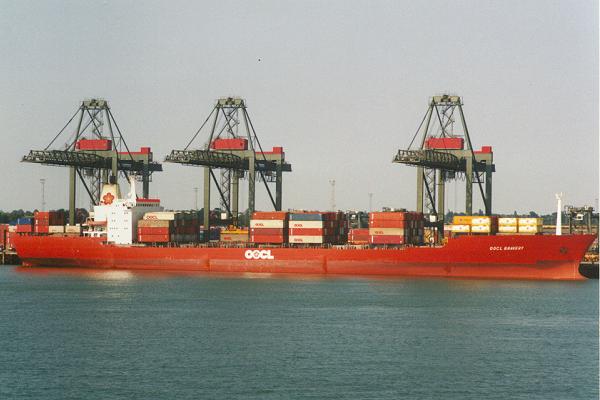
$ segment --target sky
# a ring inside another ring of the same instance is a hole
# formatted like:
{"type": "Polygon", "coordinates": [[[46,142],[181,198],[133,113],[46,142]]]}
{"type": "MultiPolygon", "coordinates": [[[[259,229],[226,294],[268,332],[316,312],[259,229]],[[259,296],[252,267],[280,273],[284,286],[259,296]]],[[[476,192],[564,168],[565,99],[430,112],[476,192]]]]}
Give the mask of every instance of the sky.
{"type": "MultiPolygon", "coordinates": [[[[283,176],[283,209],[329,209],[332,195],[330,180],[335,180],[335,203],[339,209],[367,210],[372,192],[372,208],[393,207],[416,209],[416,169],[390,162],[398,150],[407,148],[426,110],[430,96],[446,93],[460,95],[473,146],[492,145],[495,163],[493,203],[494,213],[552,212],[556,207],[555,193],[563,191],[565,204],[597,204],[599,187],[598,6],[596,1],[281,1],[0,1],[0,118],[2,122],[0,210],[41,208],[41,178],[45,178],[46,209],[68,206],[68,169],[22,163],[20,158],[32,149],[43,149],[70,118],[84,98],[106,98],[130,147],[150,146],[160,161],[173,149],[183,148],[222,96],[244,97],[257,134],[265,147],[283,146],[294,171],[283,176]]],[[[202,169],[164,163],[164,172],[154,175],[150,193],[170,209],[188,209],[194,207],[194,187],[202,187],[202,169]]],[[[447,209],[464,212],[464,181],[447,183],[447,209]]],[[[257,209],[271,210],[264,188],[257,191],[257,209]]],[[[247,184],[242,182],[241,209],[246,208],[247,184]]],[[[474,210],[484,207],[474,186],[474,210]]],[[[89,207],[89,200],[81,194],[77,206],[89,207]]]]}

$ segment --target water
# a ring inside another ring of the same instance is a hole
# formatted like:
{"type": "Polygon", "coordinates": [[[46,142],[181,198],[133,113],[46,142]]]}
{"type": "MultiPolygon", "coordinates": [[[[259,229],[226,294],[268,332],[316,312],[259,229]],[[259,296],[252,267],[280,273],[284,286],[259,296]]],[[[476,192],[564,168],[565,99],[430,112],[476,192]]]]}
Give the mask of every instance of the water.
{"type": "Polygon", "coordinates": [[[598,399],[598,281],[568,283],[507,281],[261,277],[256,275],[238,276],[133,274],[128,272],[68,272],[61,270],[27,270],[6,266],[0,269],[0,399],[140,399],[159,398],[182,399],[334,399],[344,398],[367,399],[598,399]]]}

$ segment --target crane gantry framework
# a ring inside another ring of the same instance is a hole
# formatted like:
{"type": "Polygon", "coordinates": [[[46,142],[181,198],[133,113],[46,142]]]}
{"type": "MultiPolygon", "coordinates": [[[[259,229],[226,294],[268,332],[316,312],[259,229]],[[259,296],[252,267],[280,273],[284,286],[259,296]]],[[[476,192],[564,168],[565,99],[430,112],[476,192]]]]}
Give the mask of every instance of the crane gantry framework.
{"type": "Polygon", "coordinates": [[[417,167],[417,211],[423,212],[425,207],[429,213],[437,216],[437,221],[443,224],[445,205],[445,183],[464,173],[466,184],[465,211],[468,215],[473,213],[473,185],[477,183],[485,208],[485,215],[492,215],[492,174],[495,170],[492,149],[488,145],[486,151],[482,150],[478,151],[473,148],[463,111],[461,97],[446,94],[432,97],[425,114],[407,150],[399,150],[395,156],[393,162],[417,167]],[[458,138],[461,145],[444,147],[445,139],[458,138]],[[454,132],[455,121],[460,118],[460,128],[462,133],[454,132]],[[430,138],[439,139],[434,147],[431,143],[430,138]]]}
{"type": "Polygon", "coordinates": [[[269,151],[264,150],[254,128],[243,99],[236,97],[219,98],[213,109],[183,150],[174,150],[165,158],[165,162],[179,163],[179,164],[204,167],[204,228],[207,232],[209,227],[211,180],[215,183],[222,205],[226,210],[234,225],[237,225],[239,210],[239,181],[243,178],[248,178],[248,209],[251,214],[255,209],[255,185],[257,176],[263,182],[271,202],[275,210],[282,210],[282,173],[291,171],[291,164],[287,163],[283,152],[269,151]],[[247,148],[235,148],[217,149],[212,145],[219,139],[247,139],[247,148]],[[190,149],[209,121],[210,125],[207,141],[198,148],[190,149]],[[267,183],[275,181],[275,198],[267,183]],[[214,169],[221,170],[221,179],[217,180],[214,169]]]}
{"type": "Polygon", "coordinates": [[[75,224],[76,180],[80,179],[92,203],[97,205],[100,200],[101,187],[103,183],[117,182],[120,173],[128,179],[130,174],[140,178],[143,184],[143,197],[149,197],[149,184],[153,172],[162,171],[162,164],[152,161],[152,153],[148,147],[146,151],[132,152],[126,142],[109,106],[108,101],[101,99],[90,99],[83,101],[71,118],[46,147],[41,150],[32,150],[26,155],[21,158],[23,162],[35,163],[45,165],[69,167],[69,225],[75,224]],[[102,149],[91,150],[77,147],[79,142],[86,139],[99,140],[110,140],[110,146],[102,149]],[[59,138],[67,132],[71,132],[69,138],[58,148],[52,148],[59,143],[59,138]],[[72,125],[76,119],[76,127],[72,125]]]}

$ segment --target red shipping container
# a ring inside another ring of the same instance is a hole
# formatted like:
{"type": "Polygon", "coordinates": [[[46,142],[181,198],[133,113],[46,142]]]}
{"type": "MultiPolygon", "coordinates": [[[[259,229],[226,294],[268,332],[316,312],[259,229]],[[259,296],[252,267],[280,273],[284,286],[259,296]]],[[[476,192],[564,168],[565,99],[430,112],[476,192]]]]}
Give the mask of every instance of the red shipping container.
{"type": "Polygon", "coordinates": [[[275,211],[269,212],[259,211],[257,211],[252,214],[252,218],[250,219],[259,220],[287,220],[288,216],[288,212],[275,211]]]}
{"type": "MultiPolygon", "coordinates": [[[[138,235],[167,235],[171,232],[170,231],[168,227],[138,227],[138,235]]],[[[195,232],[190,232],[193,233],[195,232]]]]}
{"type": "Polygon", "coordinates": [[[105,139],[80,139],[76,144],[76,148],[80,150],[87,150],[106,151],[112,149],[112,141],[105,139]]]}
{"type": "Polygon", "coordinates": [[[377,235],[375,236],[370,236],[369,241],[372,244],[404,244],[405,242],[405,238],[404,236],[396,235],[377,235]]]}
{"type": "Polygon", "coordinates": [[[429,149],[464,149],[464,139],[460,137],[442,137],[438,138],[434,137],[429,137],[425,143],[425,147],[429,149]]]}
{"type": "Polygon", "coordinates": [[[49,226],[47,225],[38,225],[34,227],[34,232],[37,233],[49,233],[49,226]]]}
{"type": "Polygon", "coordinates": [[[166,234],[168,235],[139,235],[138,237],[138,241],[143,243],[160,242],[169,242],[170,240],[170,235],[166,234]]]}
{"type": "Polygon", "coordinates": [[[409,226],[413,221],[397,220],[372,220],[374,221],[369,221],[369,227],[372,228],[404,228],[409,226]]]}
{"type": "Polygon", "coordinates": [[[289,228],[288,233],[290,234],[288,235],[310,236],[327,236],[331,234],[330,230],[329,229],[317,228],[289,228]]]}
{"type": "Polygon", "coordinates": [[[217,150],[248,150],[248,140],[244,138],[222,138],[224,139],[219,138],[214,140],[211,145],[211,148],[217,150]]]}
{"type": "Polygon", "coordinates": [[[32,233],[33,231],[33,226],[28,224],[23,224],[19,225],[16,225],[16,232],[21,233],[32,233]]]}
{"type": "Polygon", "coordinates": [[[286,237],[283,236],[285,235],[257,235],[251,234],[250,237],[250,242],[257,243],[283,243],[286,241],[286,237]]]}
{"type": "Polygon", "coordinates": [[[369,222],[374,221],[387,220],[402,221],[406,220],[410,220],[412,216],[410,213],[404,212],[370,212],[369,215],[369,222]]]}
{"type": "Polygon", "coordinates": [[[260,235],[284,235],[286,232],[286,230],[281,228],[250,228],[250,232],[251,234],[260,235]]]}

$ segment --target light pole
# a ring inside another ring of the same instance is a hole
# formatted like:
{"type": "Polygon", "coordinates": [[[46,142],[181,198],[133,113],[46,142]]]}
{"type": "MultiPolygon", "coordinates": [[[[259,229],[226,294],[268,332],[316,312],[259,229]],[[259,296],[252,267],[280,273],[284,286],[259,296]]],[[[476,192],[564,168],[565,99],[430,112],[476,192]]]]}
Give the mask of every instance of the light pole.
{"type": "Polygon", "coordinates": [[[46,207],[45,198],[45,183],[46,179],[42,178],[41,180],[40,178],[41,188],[41,211],[45,211],[45,205],[46,207]]]}
{"type": "Polygon", "coordinates": [[[372,212],[372,203],[373,193],[368,193],[369,199],[369,212],[372,212]]]}
{"type": "Polygon", "coordinates": [[[193,188],[195,195],[194,209],[197,211],[198,209],[198,194],[199,188],[197,187],[195,187],[193,188]]]}

